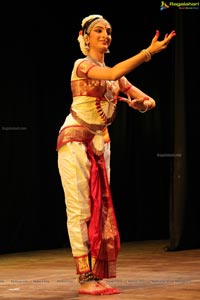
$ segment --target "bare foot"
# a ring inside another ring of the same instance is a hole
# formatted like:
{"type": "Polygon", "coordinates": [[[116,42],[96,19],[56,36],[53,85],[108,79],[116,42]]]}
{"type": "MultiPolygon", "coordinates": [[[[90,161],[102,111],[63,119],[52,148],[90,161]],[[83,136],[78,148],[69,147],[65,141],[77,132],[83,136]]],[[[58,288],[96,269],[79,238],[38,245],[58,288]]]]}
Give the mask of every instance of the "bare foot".
{"type": "Polygon", "coordinates": [[[105,294],[119,294],[120,292],[119,290],[115,288],[110,286],[108,283],[103,280],[98,280],[97,282],[103,287],[106,289],[107,289],[107,293],[105,294]]]}
{"type": "Polygon", "coordinates": [[[96,281],[89,281],[89,282],[81,284],[81,286],[79,290],[79,294],[98,295],[103,295],[108,293],[107,288],[103,286],[96,281]]]}

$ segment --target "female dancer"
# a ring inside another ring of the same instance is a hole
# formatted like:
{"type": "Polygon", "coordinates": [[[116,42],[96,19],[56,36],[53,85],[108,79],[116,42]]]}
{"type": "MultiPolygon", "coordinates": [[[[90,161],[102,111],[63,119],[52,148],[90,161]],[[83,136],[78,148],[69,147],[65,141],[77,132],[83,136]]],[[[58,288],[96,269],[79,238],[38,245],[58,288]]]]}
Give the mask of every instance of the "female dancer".
{"type": "Polygon", "coordinates": [[[110,188],[110,139],[108,131],[108,127],[114,120],[117,105],[119,101],[124,101],[132,108],[144,113],[154,108],[156,104],[154,99],[130,83],[125,76],[145,62],[149,61],[155,54],[165,49],[175,35],[175,31],[165,35],[164,40],[158,41],[160,34],[157,30],[148,48],[142,50],[135,55],[111,67],[105,64],[105,54],[108,53],[112,38],[112,28],[109,22],[101,15],[90,15],[82,20],[82,27],[78,39],[84,57],[75,61],[71,76],[72,103],[70,111],[60,129],[57,142],[58,160],[58,166],[65,197],[67,217],[67,225],[70,243],[80,285],[79,293],[91,295],[98,294],[112,294],[119,293],[118,289],[111,287],[103,278],[116,278],[116,262],[120,246],[120,239],[112,199],[110,188]],[[123,93],[126,97],[120,97],[118,93],[123,93]]]}

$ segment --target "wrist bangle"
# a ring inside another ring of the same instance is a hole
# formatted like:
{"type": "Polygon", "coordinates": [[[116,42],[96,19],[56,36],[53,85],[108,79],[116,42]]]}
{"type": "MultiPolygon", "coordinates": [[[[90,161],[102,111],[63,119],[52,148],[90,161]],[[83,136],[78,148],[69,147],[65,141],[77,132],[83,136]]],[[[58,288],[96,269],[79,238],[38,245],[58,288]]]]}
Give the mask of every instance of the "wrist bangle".
{"type": "Polygon", "coordinates": [[[140,51],[143,52],[144,52],[146,56],[145,61],[146,62],[150,61],[151,59],[151,54],[147,49],[143,49],[143,50],[140,51]]]}
{"type": "Polygon", "coordinates": [[[140,113],[144,113],[147,112],[148,108],[149,108],[147,104],[147,108],[146,106],[145,110],[139,110],[140,113]]]}

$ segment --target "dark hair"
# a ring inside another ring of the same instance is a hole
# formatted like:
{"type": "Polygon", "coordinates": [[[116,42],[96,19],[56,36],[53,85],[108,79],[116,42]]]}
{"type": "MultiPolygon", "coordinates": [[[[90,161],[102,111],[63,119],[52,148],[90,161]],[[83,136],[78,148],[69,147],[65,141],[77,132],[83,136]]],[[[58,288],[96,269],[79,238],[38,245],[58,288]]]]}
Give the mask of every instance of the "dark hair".
{"type": "Polygon", "coordinates": [[[87,30],[91,23],[94,21],[98,19],[102,19],[98,17],[96,17],[92,19],[87,21],[84,25],[83,28],[83,33],[87,33],[87,30]]]}

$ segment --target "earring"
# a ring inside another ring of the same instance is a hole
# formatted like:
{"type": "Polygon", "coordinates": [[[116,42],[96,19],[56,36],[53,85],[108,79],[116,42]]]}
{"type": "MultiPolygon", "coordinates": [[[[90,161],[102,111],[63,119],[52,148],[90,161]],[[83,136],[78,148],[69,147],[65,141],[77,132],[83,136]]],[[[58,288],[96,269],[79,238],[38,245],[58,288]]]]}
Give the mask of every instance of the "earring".
{"type": "Polygon", "coordinates": [[[85,49],[89,50],[89,44],[85,44],[85,49]]]}

